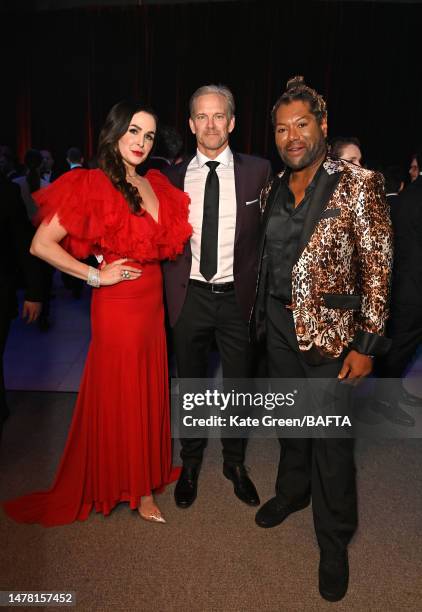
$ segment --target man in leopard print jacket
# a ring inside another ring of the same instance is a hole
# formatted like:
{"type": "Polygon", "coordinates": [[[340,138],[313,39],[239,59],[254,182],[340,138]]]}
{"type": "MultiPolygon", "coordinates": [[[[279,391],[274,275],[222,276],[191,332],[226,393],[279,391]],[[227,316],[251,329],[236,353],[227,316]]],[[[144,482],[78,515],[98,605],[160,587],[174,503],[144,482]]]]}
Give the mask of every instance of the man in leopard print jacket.
{"type": "MultiPolygon", "coordinates": [[[[299,77],[289,80],[286,91],[275,104],[272,113],[276,145],[286,169],[272,180],[261,195],[262,227],[259,257],[259,279],[253,320],[258,338],[266,335],[269,376],[273,378],[310,378],[327,379],[327,385],[337,384],[336,380],[361,378],[372,372],[372,357],[387,352],[390,341],[383,335],[388,313],[389,286],[392,261],[392,233],[381,175],[327,155],[327,115],[325,101],[299,77]]],[[[348,565],[347,546],[357,526],[357,504],[352,438],[280,439],[281,453],[276,486],[276,496],[263,505],[255,518],[260,527],[272,527],[281,523],[288,515],[309,505],[311,497],[315,529],[320,549],[319,587],[322,597],[335,602],[345,595],[348,585],[348,565]]],[[[340,385],[343,390],[351,386],[340,385]]]]}

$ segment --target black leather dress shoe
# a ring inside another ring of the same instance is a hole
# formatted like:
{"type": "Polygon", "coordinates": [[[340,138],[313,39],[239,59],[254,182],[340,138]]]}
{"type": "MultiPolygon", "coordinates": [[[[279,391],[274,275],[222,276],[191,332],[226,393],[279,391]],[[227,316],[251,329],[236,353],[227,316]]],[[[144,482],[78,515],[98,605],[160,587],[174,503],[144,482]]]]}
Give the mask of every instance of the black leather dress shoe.
{"type": "Polygon", "coordinates": [[[319,570],[319,590],[322,597],[331,602],[335,602],[341,600],[345,595],[348,589],[349,573],[348,555],[347,550],[342,553],[336,554],[329,552],[325,552],[321,551],[319,570]]]}
{"type": "Polygon", "coordinates": [[[253,506],[258,506],[260,502],[259,496],[253,483],[247,474],[245,467],[242,465],[231,465],[223,464],[223,473],[225,477],[233,482],[235,495],[242,501],[247,504],[253,506]]]}
{"type": "Polygon", "coordinates": [[[411,427],[415,426],[415,419],[398,405],[396,403],[378,400],[377,400],[372,403],[372,408],[376,413],[381,414],[389,421],[395,424],[403,426],[411,427]]]}
{"type": "Polygon", "coordinates": [[[282,523],[290,514],[305,508],[310,504],[310,497],[305,498],[305,499],[295,503],[288,503],[284,497],[276,496],[267,501],[259,510],[256,515],[255,520],[256,524],[261,527],[266,528],[274,527],[282,523]]]}
{"type": "Polygon", "coordinates": [[[197,494],[197,483],[199,471],[199,466],[183,466],[181,474],[175,488],[174,494],[176,505],[181,508],[187,508],[192,505],[196,498],[197,494]]]}
{"type": "Polygon", "coordinates": [[[402,387],[400,395],[398,399],[398,401],[406,404],[410,406],[421,407],[422,407],[422,398],[413,394],[409,392],[403,387],[402,387]]]}

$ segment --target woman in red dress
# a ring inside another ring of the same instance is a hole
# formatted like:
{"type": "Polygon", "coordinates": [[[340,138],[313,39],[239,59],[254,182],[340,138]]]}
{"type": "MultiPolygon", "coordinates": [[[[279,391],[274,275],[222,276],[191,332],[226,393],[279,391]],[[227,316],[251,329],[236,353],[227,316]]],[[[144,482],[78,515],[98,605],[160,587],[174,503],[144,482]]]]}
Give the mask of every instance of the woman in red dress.
{"type": "Polygon", "coordinates": [[[176,258],[192,230],[187,221],[189,197],[171,185],[160,172],[151,169],[143,178],[136,173],[136,167],[146,159],[152,148],[156,132],[156,118],[151,111],[139,105],[123,102],[112,107],[100,135],[98,157],[100,169],[71,171],[34,196],[40,207],[40,223],[30,251],[65,273],[85,280],[94,287],[91,308],[92,338],[77,402],[65,449],[52,487],[49,491],[33,493],[3,504],[7,514],[19,522],[38,523],[47,526],[60,525],[87,519],[92,509],[107,516],[116,504],[125,501],[145,519],[165,523],[152,495],[178,477],[178,470],[172,467],[167,363],[160,259],[176,258]],[[99,271],[77,260],[93,253],[105,259],[99,271]]]}

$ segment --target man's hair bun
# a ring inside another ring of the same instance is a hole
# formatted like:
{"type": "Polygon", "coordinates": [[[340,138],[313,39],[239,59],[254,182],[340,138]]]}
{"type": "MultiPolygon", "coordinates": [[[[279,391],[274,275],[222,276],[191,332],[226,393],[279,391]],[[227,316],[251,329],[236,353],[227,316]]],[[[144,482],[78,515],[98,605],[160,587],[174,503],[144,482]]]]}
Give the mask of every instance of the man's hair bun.
{"type": "Polygon", "coordinates": [[[293,77],[288,80],[286,87],[286,91],[288,91],[292,89],[295,89],[301,86],[305,86],[305,80],[303,76],[298,75],[293,77]]]}
{"type": "Polygon", "coordinates": [[[315,116],[319,124],[327,117],[327,111],[326,104],[322,96],[306,84],[303,76],[298,75],[291,78],[287,81],[286,90],[277,100],[271,112],[271,118],[274,127],[276,124],[276,114],[280,105],[285,104],[289,104],[294,101],[299,100],[308,103],[310,112],[315,116]]]}

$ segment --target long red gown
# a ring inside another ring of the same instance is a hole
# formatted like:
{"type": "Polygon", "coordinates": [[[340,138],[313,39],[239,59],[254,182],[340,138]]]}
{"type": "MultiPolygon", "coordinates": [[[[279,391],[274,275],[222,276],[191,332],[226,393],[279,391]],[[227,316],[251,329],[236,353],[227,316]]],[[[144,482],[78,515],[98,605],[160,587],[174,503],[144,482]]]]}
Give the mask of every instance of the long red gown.
{"type": "Polygon", "coordinates": [[[146,175],[159,201],[159,223],[147,213],[132,215],[125,200],[101,170],[75,170],[64,175],[50,186],[35,195],[40,208],[40,220],[47,222],[57,213],[61,224],[69,231],[62,245],[77,258],[84,258],[90,253],[102,253],[107,263],[122,257],[134,259],[143,272],[139,279],[93,290],[91,309],[92,339],[65,449],[52,488],[47,491],[34,493],[4,503],[5,512],[18,522],[39,523],[45,526],[60,525],[87,519],[92,509],[107,516],[118,502],[129,502],[131,510],[139,507],[141,497],[158,491],[178,477],[178,468],[172,468],[167,362],[160,259],[175,258],[192,232],[187,221],[189,197],[172,186],[160,172],[152,170],[146,175]]]}

